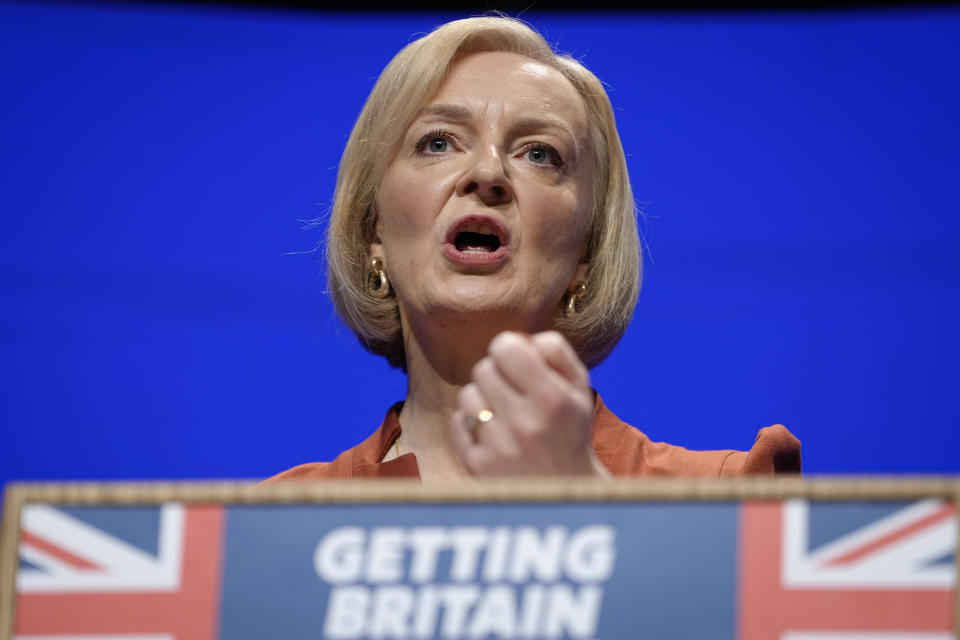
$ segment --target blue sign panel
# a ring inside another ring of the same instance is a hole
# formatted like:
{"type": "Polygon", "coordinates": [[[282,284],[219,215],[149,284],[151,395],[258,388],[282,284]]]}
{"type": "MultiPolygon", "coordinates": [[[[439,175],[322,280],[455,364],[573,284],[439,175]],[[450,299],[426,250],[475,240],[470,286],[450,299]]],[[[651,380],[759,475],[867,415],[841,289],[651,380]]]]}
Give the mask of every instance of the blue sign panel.
{"type": "Polygon", "coordinates": [[[734,638],[736,504],[593,504],[589,505],[484,505],[464,507],[421,505],[311,507],[232,507],[227,514],[222,635],[231,638],[262,638],[272,634],[291,639],[316,638],[319,630],[329,638],[534,638],[617,638],[643,620],[644,635],[651,638],[686,637],[734,638]]]}

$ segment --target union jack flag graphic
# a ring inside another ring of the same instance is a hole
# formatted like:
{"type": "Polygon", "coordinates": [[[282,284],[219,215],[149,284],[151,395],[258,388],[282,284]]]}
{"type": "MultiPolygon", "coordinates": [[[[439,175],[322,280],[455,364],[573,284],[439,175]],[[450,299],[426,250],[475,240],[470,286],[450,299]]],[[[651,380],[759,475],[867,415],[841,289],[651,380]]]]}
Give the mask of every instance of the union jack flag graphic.
{"type": "Polygon", "coordinates": [[[742,640],[947,640],[952,638],[952,605],[956,580],[953,556],[957,538],[956,505],[936,498],[903,505],[852,505],[841,503],[811,503],[805,500],[745,503],[741,508],[740,523],[738,637],[742,640]]]}
{"type": "MultiPolygon", "coordinates": [[[[912,502],[784,501],[680,505],[613,503],[589,510],[591,520],[605,514],[618,526],[616,540],[643,540],[617,547],[611,578],[603,584],[604,606],[596,609],[598,638],[786,640],[947,640],[952,637],[956,577],[957,511],[953,502],[931,499],[912,502]],[[687,533],[703,552],[683,566],[690,552],[687,533]]],[[[21,511],[14,640],[249,640],[265,638],[303,639],[320,637],[332,588],[317,575],[317,544],[360,511],[325,505],[271,505],[267,507],[167,504],[151,507],[121,506],[71,507],[29,502],[21,511]]],[[[418,527],[444,516],[464,527],[464,509],[451,515],[446,505],[407,505],[400,514],[394,505],[367,505],[368,521],[355,527],[369,535],[403,526],[418,527]]],[[[425,585],[400,579],[384,584],[359,580],[346,586],[372,594],[369,611],[388,611],[378,595],[421,589],[436,594],[448,584],[425,585]]],[[[507,505],[495,523],[489,524],[490,510],[477,513],[471,526],[531,531],[527,505],[507,505]]],[[[583,526],[579,505],[546,505],[557,512],[551,528],[583,526]]],[[[500,583],[477,582],[452,585],[485,594],[508,593],[500,583]]],[[[533,581],[516,586],[526,595],[558,585],[533,581]]],[[[414,562],[413,557],[378,552],[382,562],[414,562]]],[[[483,607],[459,608],[463,622],[483,607]]],[[[525,595],[512,600],[517,607],[536,600],[525,595]]],[[[530,547],[540,559],[550,547],[530,547]]],[[[467,631],[434,637],[473,637],[467,631]]],[[[568,557],[554,544],[558,564],[568,557]]]]}
{"type": "Polygon", "coordinates": [[[14,638],[18,640],[64,640],[81,637],[85,640],[213,640],[217,635],[221,572],[222,508],[218,506],[187,506],[172,503],[161,506],[155,524],[156,549],[144,549],[116,534],[58,508],[41,504],[27,504],[22,512],[19,552],[22,565],[17,574],[17,610],[14,638]]]}

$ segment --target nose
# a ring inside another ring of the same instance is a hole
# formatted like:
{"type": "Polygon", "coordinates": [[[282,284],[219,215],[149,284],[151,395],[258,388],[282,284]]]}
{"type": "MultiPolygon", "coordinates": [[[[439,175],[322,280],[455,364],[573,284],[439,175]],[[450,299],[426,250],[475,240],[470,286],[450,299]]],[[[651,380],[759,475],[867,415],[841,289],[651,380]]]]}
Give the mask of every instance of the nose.
{"type": "Polygon", "coordinates": [[[462,196],[474,194],[487,206],[496,206],[510,202],[513,197],[512,186],[505,167],[503,158],[495,145],[490,145],[482,150],[478,150],[464,173],[457,182],[457,193],[462,196]]]}

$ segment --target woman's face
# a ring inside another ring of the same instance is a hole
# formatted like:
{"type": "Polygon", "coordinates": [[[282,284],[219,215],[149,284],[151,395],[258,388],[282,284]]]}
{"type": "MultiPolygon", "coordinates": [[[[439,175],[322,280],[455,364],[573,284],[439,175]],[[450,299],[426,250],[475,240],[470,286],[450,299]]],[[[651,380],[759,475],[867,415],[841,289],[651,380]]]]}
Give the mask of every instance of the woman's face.
{"type": "Polygon", "coordinates": [[[593,198],[594,154],[589,143],[586,107],[573,86],[559,71],[520,55],[498,51],[473,54],[457,62],[439,91],[414,120],[403,137],[399,150],[386,169],[379,185],[377,242],[371,245],[371,256],[382,257],[398,299],[405,327],[413,314],[443,322],[453,318],[513,319],[514,328],[536,331],[550,328],[566,290],[587,275],[582,259],[593,198]]]}

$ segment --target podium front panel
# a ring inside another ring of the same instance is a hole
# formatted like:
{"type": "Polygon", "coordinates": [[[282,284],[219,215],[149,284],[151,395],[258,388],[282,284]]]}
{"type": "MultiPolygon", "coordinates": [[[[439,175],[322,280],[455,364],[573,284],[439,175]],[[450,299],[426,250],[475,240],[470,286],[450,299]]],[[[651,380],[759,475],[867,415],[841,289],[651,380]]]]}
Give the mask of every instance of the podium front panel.
{"type": "Polygon", "coordinates": [[[7,495],[4,544],[6,637],[41,640],[80,638],[84,640],[392,638],[706,638],[720,640],[944,640],[956,637],[957,485],[949,481],[909,483],[806,483],[767,481],[756,482],[550,483],[498,483],[436,489],[376,482],[266,487],[243,485],[34,486],[13,488],[7,495]]]}

